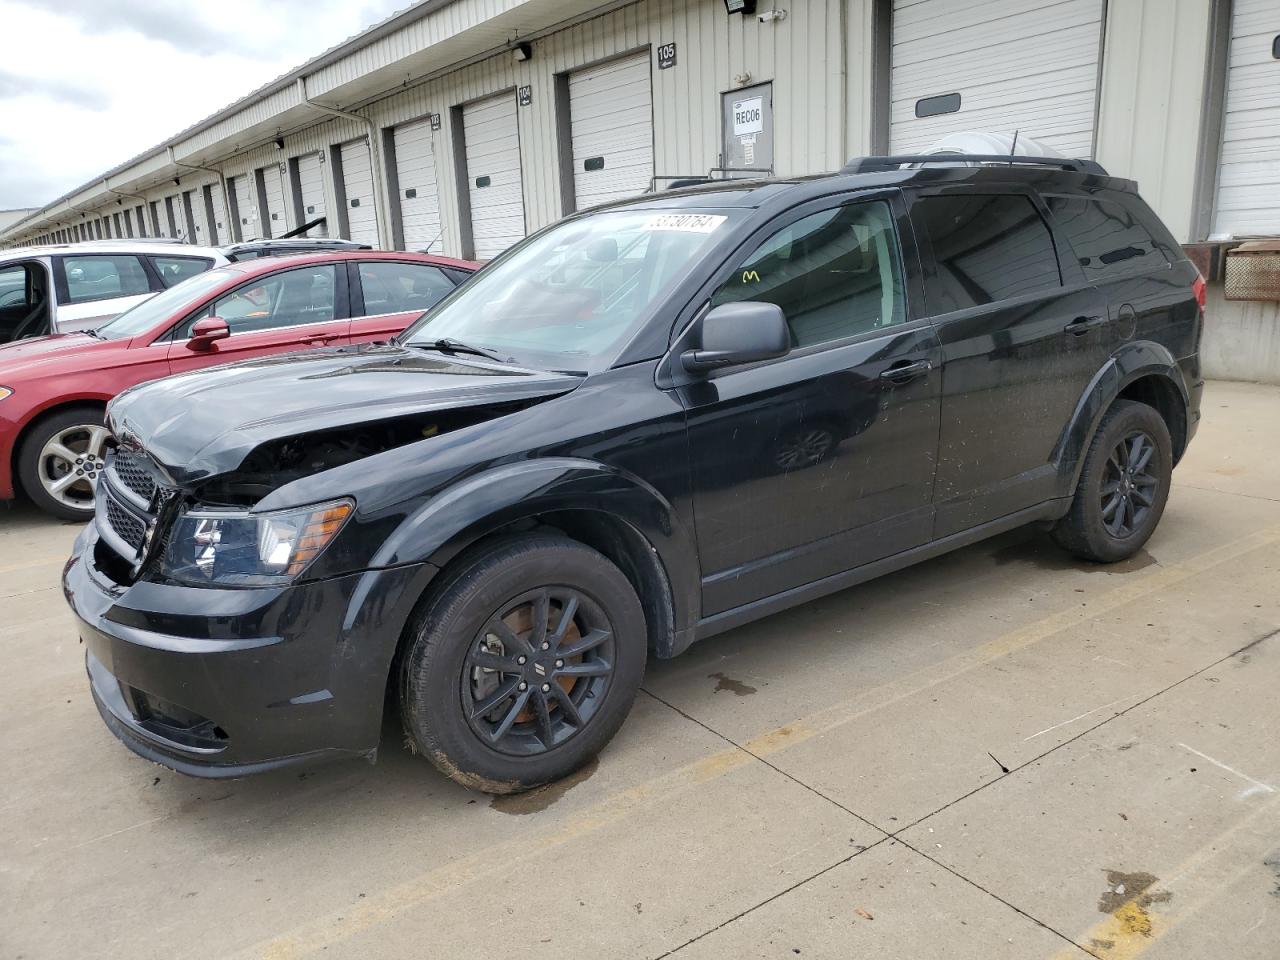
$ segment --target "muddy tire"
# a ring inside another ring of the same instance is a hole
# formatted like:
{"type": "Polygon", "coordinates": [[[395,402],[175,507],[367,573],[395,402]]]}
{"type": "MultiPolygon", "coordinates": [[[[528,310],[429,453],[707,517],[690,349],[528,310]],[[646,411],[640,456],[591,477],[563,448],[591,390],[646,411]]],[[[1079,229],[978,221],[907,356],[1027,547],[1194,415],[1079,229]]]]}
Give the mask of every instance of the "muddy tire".
{"type": "Polygon", "coordinates": [[[1160,521],[1169,493],[1173,460],[1171,439],[1166,423],[1154,408],[1138,402],[1117,400],[1104,416],[1088,450],[1070,510],[1054,527],[1053,537],[1059,545],[1080,558],[1107,564],[1129,558],[1144,546],[1160,521]]]}
{"type": "Polygon", "coordinates": [[[409,743],[449,777],[469,788],[500,794],[520,792],[564,777],[591,760],[613,737],[628,713],[642,680],[648,650],[644,614],[633,588],[621,571],[596,550],[558,535],[532,534],[498,540],[461,560],[415,616],[408,629],[409,644],[399,666],[401,720],[409,743]]]}

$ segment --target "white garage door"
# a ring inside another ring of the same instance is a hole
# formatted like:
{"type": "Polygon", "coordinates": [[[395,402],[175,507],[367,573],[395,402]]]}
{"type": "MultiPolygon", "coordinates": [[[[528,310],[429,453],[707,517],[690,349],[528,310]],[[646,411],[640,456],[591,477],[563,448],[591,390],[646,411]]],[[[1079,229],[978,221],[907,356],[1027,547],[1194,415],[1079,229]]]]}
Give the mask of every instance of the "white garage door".
{"type": "Polygon", "coordinates": [[[1237,237],[1280,234],[1280,59],[1274,58],[1272,46],[1280,32],[1280,9],[1275,0],[1235,0],[1232,17],[1223,136],[1213,232],[1237,237]]]}
{"type": "Polygon", "coordinates": [[[373,183],[372,166],[369,147],[366,140],[362,139],[342,145],[341,156],[349,239],[375,247],[379,246],[377,219],[373,198],[373,183]]]}
{"type": "Polygon", "coordinates": [[[576,72],[569,76],[569,94],[573,167],[576,210],[640,194],[648,189],[653,175],[653,135],[650,61],[648,51],[576,72]]]}
{"type": "Polygon", "coordinates": [[[278,237],[287,232],[291,226],[287,208],[287,194],[285,190],[283,174],[279,163],[273,163],[261,169],[267,216],[264,225],[264,236],[278,237]]]}
{"type": "Polygon", "coordinates": [[[949,133],[977,131],[1034,137],[1069,157],[1093,157],[1094,123],[1104,0],[894,0],[891,88],[891,152],[918,152],[949,133]]]}
{"type": "Polygon", "coordinates": [[[242,174],[234,178],[232,185],[236,202],[236,211],[238,216],[239,240],[244,241],[260,238],[260,232],[256,204],[253,199],[252,178],[251,174],[242,174]]]}
{"type": "Polygon", "coordinates": [[[429,119],[398,126],[394,131],[394,144],[398,185],[398,197],[405,249],[441,251],[440,238],[440,218],[433,136],[429,119]]]}
{"type": "Polygon", "coordinates": [[[467,167],[474,255],[481,260],[491,259],[522,238],[525,232],[520,150],[515,93],[508,93],[488,100],[468,105],[463,109],[465,153],[467,167]]]}
{"type": "MultiPolygon", "coordinates": [[[[322,166],[319,154],[310,154],[297,158],[298,179],[303,212],[304,223],[326,216],[326,210],[322,174],[322,166]]],[[[323,237],[328,235],[325,224],[309,229],[308,236],[323,237]]]]}
{"type": "Polygon", "coordinates": [[[193,233],[187,237],[187,242],[200,245],[207,245],[211,243],[207,222],[203,193],[203,188],[198,188],[194,190],[185,192],[183,196],[183,202],[189,228],[193,227],[193,233]]]}
{"type": "Polygon", "coordinates": [[[230,221],[223,189],[221,182],[216,182],[211,185],[210,190],[214,214],[213,232],[217,243],[222,244],[232,243],[232,237],[230,227],[230,221]]]}

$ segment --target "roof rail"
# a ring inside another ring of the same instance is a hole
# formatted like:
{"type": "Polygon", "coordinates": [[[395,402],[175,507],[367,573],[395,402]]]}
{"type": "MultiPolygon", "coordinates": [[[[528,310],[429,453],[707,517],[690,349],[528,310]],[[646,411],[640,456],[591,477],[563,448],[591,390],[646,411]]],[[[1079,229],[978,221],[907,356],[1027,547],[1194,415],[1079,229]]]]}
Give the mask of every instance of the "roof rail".
{"type": "Polygon", "coordinates": [[[841,173],[860,173],[883,172],[895,170],[906,164],[971,163],[1040,166],[1050,166],[1084,174],[1100,176],[1110,176],[1105,169],[1095,160],[1019,155],[957,154],[932,154],[881,156],[868,156],[853,158],[842,168],[841,173]]]}

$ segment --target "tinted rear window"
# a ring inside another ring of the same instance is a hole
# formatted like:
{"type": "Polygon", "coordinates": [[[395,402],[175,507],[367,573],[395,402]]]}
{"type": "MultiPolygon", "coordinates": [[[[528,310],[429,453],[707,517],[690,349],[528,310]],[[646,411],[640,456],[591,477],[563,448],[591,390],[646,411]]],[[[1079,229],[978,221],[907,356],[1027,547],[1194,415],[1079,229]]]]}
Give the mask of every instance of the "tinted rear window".
{"type": "Polygon", "coordinates": [[[927,282],[930,305],[934,313],[953,311],[1059,287],[1062,279],[1050,232],[1033,203],[1022,195],[960,195],[925,197],[916,203],[912,214],[931,240],[936,269],[927,282]]]}
{"type": "Polygon", "coordinates": [[[1058,196],[1044,196],[1054,218],[1065,233],[1087,279],[1094,281],[1167,267],[1168,261],[1149,230],[1130,212],[1118,204],[1110,201],[1058,196]]]}

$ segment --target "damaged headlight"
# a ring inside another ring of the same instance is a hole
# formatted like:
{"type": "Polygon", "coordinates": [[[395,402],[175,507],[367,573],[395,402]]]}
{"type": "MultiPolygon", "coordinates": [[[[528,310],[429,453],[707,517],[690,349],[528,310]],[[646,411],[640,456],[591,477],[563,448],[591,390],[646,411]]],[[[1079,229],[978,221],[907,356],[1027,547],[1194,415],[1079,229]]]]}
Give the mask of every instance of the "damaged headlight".
{"type": "Polygon", "coordinates": [[[261,514],[225,510],[197,509],[180,514],[169,533],[161,559],[161,572],[166,576],[191,584],[260,585],[288,583],[302,573],[337,534],[355,508],[351,500],[341,500],[305,508],[261,514]]]}

